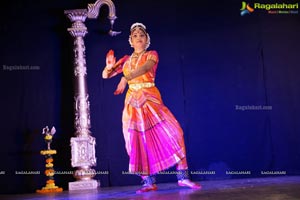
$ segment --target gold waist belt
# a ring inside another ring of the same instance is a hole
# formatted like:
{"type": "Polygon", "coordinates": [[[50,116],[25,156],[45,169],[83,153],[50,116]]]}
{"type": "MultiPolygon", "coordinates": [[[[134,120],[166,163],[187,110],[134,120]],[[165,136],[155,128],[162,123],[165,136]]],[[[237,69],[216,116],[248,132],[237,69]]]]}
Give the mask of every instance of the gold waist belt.
{"type": "Polygon", "coordinates": [[[144,83],[137,83],[129,84],[129,88],[133,90],[138,90],[143,88],[147,88],[154,87],[155,85],[155,83],[151,82],[148,82],[144,83]]]}

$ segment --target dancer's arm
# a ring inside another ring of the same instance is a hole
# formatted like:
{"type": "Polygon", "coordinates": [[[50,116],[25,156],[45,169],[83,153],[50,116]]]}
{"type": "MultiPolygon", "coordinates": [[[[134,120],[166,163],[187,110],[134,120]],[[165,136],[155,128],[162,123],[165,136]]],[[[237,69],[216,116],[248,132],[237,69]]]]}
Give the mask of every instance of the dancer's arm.
{"type": "Polygon", "coordinates": [[[111,66],[107,65],[106,66],[103,71],[102,73],[102,77],[105,79],[113,77],[118,74],[122,72],[122,67],[124,63],[123,61],[125,56],[122,58],[116,63],[111,66]]]}
{"type": "Polygon", "coordinates": [[[150,70],[150,69],[157,63],[153,60],[150,59],[146,61],[146,63],[142,66],[138,68],[131,72],[127,75],[125,77],[126,80],[129,81],[135,78],[144,74],[150,70]]]}
{"type": "Polygon", "coordinates": [[[102,72],[102,77],[105,79],[110,78],[122,72],[122,67],[125,62],[128,58],[127,54],[116,62],[116,58],[114,56],[114,52],[111,50],[110,50],[107,55],[106,58],[106,66],[102,72]]]}

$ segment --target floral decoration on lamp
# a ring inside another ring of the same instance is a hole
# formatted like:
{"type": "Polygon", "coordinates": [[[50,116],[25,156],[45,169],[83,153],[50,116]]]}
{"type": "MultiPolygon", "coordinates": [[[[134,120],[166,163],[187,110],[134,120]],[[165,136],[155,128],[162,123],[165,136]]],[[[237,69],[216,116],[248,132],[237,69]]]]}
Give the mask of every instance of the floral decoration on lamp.
{"type": "Polygon", "coordinates": [[[46,168],[44,172],[48,179],[46,182],[46,186],[39,190],[36,190],[37,193],[45,193],[62,192],[63,190],[63,188],[61,188],[55,185],[55,181],[54,178],[55,172],[54,167],[52,154],[53,155],[57,153],[57,151],[50,148],[52,147],[50,147],[53,137],[54,133],[55,135],[56,130],[53,126],[50,132],[48,126],[46,126],[43,130],[44,139],[47,144],[47,148],[46,150],[42,150],[41,149],[40,154],[45,156],[46,160],[44,161],[46,162],[45,166],[46,168]]]}

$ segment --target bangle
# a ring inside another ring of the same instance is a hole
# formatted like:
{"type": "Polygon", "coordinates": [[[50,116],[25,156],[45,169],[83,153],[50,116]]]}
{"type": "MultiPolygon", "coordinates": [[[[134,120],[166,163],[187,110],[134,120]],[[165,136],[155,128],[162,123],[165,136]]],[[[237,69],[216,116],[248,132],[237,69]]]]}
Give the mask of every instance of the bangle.
{"type": "Polygon", "coordinates": [[[128,81],[129,81],[133,78],[132,77],[130,73],[128,75],[124,75],[124,78],[128,81]]]}
{"type": "Polygon", "coordinates": [[[107,67],[105,67],[105,71],[108,73],[109,73],[114,69],[107,69],[107,67]]]}

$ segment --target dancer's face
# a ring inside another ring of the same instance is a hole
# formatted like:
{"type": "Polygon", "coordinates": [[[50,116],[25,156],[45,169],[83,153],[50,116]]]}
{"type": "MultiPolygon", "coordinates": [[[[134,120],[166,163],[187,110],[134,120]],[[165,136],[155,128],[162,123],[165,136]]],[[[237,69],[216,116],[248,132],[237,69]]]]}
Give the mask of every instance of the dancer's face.
{"type": "Polygon", "coordinates": [[[143,30],[143,29],[140,28],[136,28],[131,34],[131,40],[132,44],[135,49],[145,49],[147,40],[147,36],[143,30]]]}

